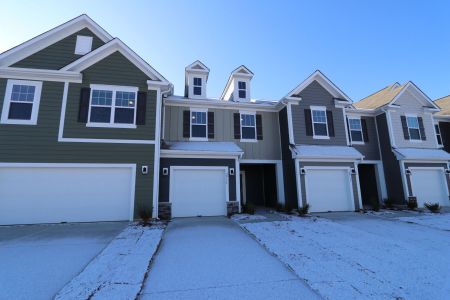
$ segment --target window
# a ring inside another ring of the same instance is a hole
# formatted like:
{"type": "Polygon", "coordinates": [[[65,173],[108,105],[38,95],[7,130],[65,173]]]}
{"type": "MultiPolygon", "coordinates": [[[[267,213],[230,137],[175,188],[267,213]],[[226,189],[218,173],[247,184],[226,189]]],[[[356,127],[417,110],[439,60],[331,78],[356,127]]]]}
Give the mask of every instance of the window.
{"type": "Polygon", "coordinates": [[[326,109],[324,108],[312,108],[311,111],[312,115],[313,129],[313,133],[314,137],[319,138],[324,137],[328,137],[328,131],[327,122],[326,109]]]}
{"type": "Polygon", "coordinates": [[[205,111],[191,111],[191,139],[207,139],[207,112],[205,111]]]}
{"type": "Polygon", "coordinates": [[[418,118],[415,116],[406,116],[406,118],[409,134],[411,140],[421,140],[419,125],[418,118]]]}
{"type": "Polygon", "coordinates": [[[361,120],[358,118],[349,118],[348,121],[349,128],[350,132],[351,140],[353,143],[363,142],[363,135],[362,131],[361,120]]]}
{"type": "Polygon", "coordinates": [[[37,124],[37,116],[38,112],[42,86],[42,82],[17,80],[9,80],[8,79],[1,118],[1,123],[12,124],[16,124],[33,125],[37,124]]]}
{"type": "Polygon", "coordinates": [[[242,99],[248,98],[246,96],[246,82],[240,81],[238,81],[238,97],[242,99]]]}
{"type": "Polygon", "coordinates": [[[193,82],[193,94],[197,96],[201,96],[202,94],[202,78],[194,77],[193,82]]]}
{"type": "Polygon", "coordinates": [[[75,54],[80,55],[84,55],[90,52],[92,48],[92,44],[93,38],[89,36],[82,36],[78,35],[76,40],[75,53],[75,54]]]}
{"type": "Polygon", "coordinates": [[[436,124],[434,125],[436,137],[438,145],[440,146],[444,145],[442,143],[442,139],[439,126],[440,125],[436,124]]]}
{"type": "Polygon", "coordinates": [[[136,114],[137,88],[129,87],[103,86],[91,85],[91,96],[88,126],[95,127],[130,127],[134,128],[136,123],[136,114]]]}
{"type": "Polygon", "coordinates": [[[241,113],[241,139],[244,140],[256,140],[256,127],[255,114],[241,113]]]}

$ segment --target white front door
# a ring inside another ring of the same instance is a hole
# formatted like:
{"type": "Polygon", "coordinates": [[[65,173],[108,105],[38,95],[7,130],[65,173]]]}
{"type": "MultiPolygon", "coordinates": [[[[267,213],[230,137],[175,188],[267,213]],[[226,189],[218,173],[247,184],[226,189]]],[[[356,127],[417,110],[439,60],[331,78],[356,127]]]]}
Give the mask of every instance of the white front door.
{"type": "Polygon", "coordinates": [[[423,207],[425,203],[438,203],[443,206],[449,206],[450,204],[448,193],[445,171],[441,168],[410,168],[411,172],[410,179],[411,177],[411,182],[413,195],[417,197],[418,205],[419,207],[423,207]]]}
{"type": "Polygon", "coordinates": [[[227,214],[228,188],[228,168],[224,167],[172,167],[170,177],[170,200],[172,207],[172,217],[214,216],[223,216],[227,214]]]}
{"type": "Polygon", "coordinates": [[[355,207],[354,202],[351,179],[348,168],[338,168],[322,169],[306,168],[305,181],[307,203],[310,205],[310,212],[343,211],[354,211],[355,207]]]}
{"type": "Polygon", "coordinates": [[[38,164],[31,164],[22,166],[0,166],[0,225],[13,224],[23,224],[73,222],[109,221],[130,220],[132,216],[132,210],[134,199],[134,168],[117,166],[92,166],[88,167],[82,164],[75,165],[51,164],[46,166],[38,164]]]}

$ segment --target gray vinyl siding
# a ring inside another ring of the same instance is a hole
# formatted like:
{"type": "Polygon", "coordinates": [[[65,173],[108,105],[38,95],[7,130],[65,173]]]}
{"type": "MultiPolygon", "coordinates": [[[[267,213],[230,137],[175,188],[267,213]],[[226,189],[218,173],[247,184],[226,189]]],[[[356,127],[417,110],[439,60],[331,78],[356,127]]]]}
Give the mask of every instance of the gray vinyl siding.
{"type": "MultiPolygon", "coordinates": [[[[301,168],[309,166],[333,167],[346,167],[353,168],[355,167],[353,163],[339,162],[299,162],[299,167],[301,168]]],[[[356,173],[351,175],[352,181],[352,188],[354,203],[355,210],[361,209],[359,206],[359,195],[357,181],[357,177],[356,173]]],[[[304,206],[307,202],[307,197],[305,181],[305,175],[300,175],[300,181],[302,193],[302,203],[304,206]]]]}
{"type": "MultiPolygon", "coordinates": [[[[447,169],[447,164],[443,163],[405,163],[405,170],[406,168],[415,167],[439,167],[445,169],[443,170],[447,169]]],[[[411,176],[407,174],[406,173],[406,178],[408,190],[409,195],[413,195],[414,196],[412,189],[412,185],[411,176]]],[[[447,184],[447,189],[450,195],[450,180],[449,176],[445,175],[445,177],[447,184]]]]}
{"type": "Polygon", "coordinates": [[[359,151],[364,156],[364,160],[381,160],[380,154],[377,131],[375,122],[375,118],[371,117],[361,117],[361,119],[365,119],[366,121],[368,137],[368,142],[366,142],[362,145],[352,145],[355,149],[359,151]]]}
{"type": "Polygon", "coordinates": [[[65,118],[64,133],[64,138],[90,138],[121,139],[154,140],[155,135],[156,115],[156,91],[148,90],[147,81],[149,78],[139,69],[130,62],[119,52],[116,52],[83,71],[83,80],[82,84],[70,83],[69,87],[66,112],[65,118]],[[100,128],[86,127],[86,124],[77,122],[79,108],[80,90],[83,87],[89,87],[91,84],[102,84],[138,87],[140,91],[147,92],[146,119],[145,125],[138,125],[136,129],[124,128],[100,128]]]}
{"type": "MultiPolygon", "coordinates": [[[[215,124],[215,134],[214,139],[208,139],[211,141],[224,141],[236,143],[244,152],[243,159],[281,160],[281,152],[279,134],[278,114],[274,112],[255,112],[262,115],[263,136],[263,140],[259,140],[255,142],[244,142],[234,139],[233,114],[239,112],[239,110],[225,109],[209,108],[208,112],[214,112],[215,124]]],[[[190,110],[190,107],[169,106],[165,106],[164,137],[165,141],[189,141],[189,138],[183,138],[183,110],[190,110]]]]}
{"type": "Polygon", "coordinates": [[[434,128],[434,121],[431,113],[424,113],[424,106],[416,100],[414,96],[407,91],[406,90],[394,104],[400,105],[400,109],[390,112],[392,127],[392,129],[396,147],[401,148],[405,147],[416,148],[437,148],[437,145],[434,128]],[[423,118],[423,122],[426,138],[426,139],[419,142],[413,142],[409,140],[405,140],[402,127],[401,117],[408,113],[416,115],[423,118]]]}
{"type": "Polygon", "coordinates": [[[379,136],[380,146],[386,185],[388,197],[390,199],[397,204],[404,204],[405,200],[401,171],[399,162],[392,151],[389,134],[386,115],[384,113],[377,116],[376,119],[379,136]]]}
{"type": "Polygon", "coordinates": [[[77,35],[89,36],[93,36],[92,51],[105,44],[104,42],[88,29],[85,28],[49,46],[35,53],[12,65],[10,67],[28,68],[45,69],[58,70],[65,66],[82,57],[82,55],[75,55],[75,48],[77,35]]]}
{"type": "Polygon", "coordinates": [[[316,81],[314,81],[297,95],[302,98],[298,105],[292,105],[292,119],[295,144],[335,145],[347,145],[347,140],[345,126],[345,121],[342,108],[336,108],[334,102],[334,97],[316,81]],[[304,110],[306,109],[310,109],[310,106],[325,106],[327,110],[332,110],[335,135],[335,137],[330,137],[330,139],[315,139],[311,136],[306,136],[306,130],[304,110]]]}
{"type": "MultiPolygon", "coordinates": [[[[159,192],[159,202],[169,202],[170,176],[170,166],[224,166],[230,168],[236,168],[235,164],[235,160],[231,159],[219,159],[185,158],[161,158],[160,163],[160,169],[159,192]],[[162,175],[162,168],[169,168],[169,175],[162,175]]],[[[236,194],[236,179],[235,175],[228,175],[229,189],[229,201],[237,201],[236,194]]]]}

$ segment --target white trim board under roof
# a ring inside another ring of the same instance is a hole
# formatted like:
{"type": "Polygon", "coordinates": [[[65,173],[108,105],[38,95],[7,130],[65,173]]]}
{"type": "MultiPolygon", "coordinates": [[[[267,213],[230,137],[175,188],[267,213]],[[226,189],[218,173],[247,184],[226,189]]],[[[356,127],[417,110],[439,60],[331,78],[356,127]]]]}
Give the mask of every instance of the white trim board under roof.
{"type": "Polygon", "coordinates": [[[69,71],[80,72],[117,51],[123,55],[148,76],[153,80],[160,80],[158,81],[169,83],[165,78],[145,61],[132,50],[124,43],[118,38],[114,38],[114,39],[102,46],[84,56],[61,69],[63,71],[69,71]]]}
{"type": "Polygon", "coordinates": [[[242,65],[232,71],[228,79],[225,87],[219,99],[222,100],[226,99],[225,98],[225,96],[230,87],[232,79],[235,77],[237,77],[246,78],[250,80],[253,78],[254,74],[253,72],[249,70],[246,66],[242,65]]]}
{"type": "Polygon", "coordinates": [[[297,95],[314,81],[316,81],[320,84],[335,98],[341,101],[344,100],[352,104],[352,100],[340,89],[330,80],[319,70],[317,70],[296,87],[287,94],[283,99],[294,99],[298,98],[300,101],[300,97],[296,96],[297,95]]]}
{"type": "Polygon", "coordinates": [[[69,21],[33,38],[23,43],[0,54],[0,67],[7,67],[51,45],[70,35],[75,33],[84,28],[88,28],[105,43],[114,38],[88,16],[84,14],[69,21]]]}

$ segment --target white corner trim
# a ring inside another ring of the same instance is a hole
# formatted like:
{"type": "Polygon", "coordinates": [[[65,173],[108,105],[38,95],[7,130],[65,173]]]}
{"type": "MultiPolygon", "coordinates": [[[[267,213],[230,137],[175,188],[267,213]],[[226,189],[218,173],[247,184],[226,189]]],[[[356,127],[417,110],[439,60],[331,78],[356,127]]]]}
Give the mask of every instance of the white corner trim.
{"type": "Polygon", "coordinates": [[[67,71],[39,69],[25,68],[0,67],[0,78],[18,79],[27,80],[51,81],[54,82],[67,82],[82,83],[82,74],[78,72],[67,71]]]}
{"type": "Polygon", "coordinates": [[[407,200],[409,196],[410,196],[408,187],[407,183],[406,172],[404,162],[403,160],[399,160],[398,162],[400,165],[401,173],[401,177],[403,185],[403,189],[404,195],[406,199],[403,200],[407,200]]]}
{"type": "Polygon", "coordinates": [[[294,139],[293,123],[292,116],[292,104],[289,102],[287,105],[287,113],[288,129],[289,143],[291,144],[295,144],[294,139]]]}
{"type": "MultiPolygon", "coordinates": [[[[359,206],[359,210],[362,210],[363,208],[362,198],[361,194],[360,183],[359,176],[358,163],[356,162],[354,162],[355,174],[357,188],[358,200],[359,206]]],[[[353,194],[353,189],[351,190],[352,194],[353,194]]],[[[353,174],[350,174],[350,178],[352,175],[353,174]]],[[[353,188],[353,183],[352,186],[353,188]]]]}
{"type": "Polygon", "coordinates": [[[155,135],[155,141],[159,143],[155,144],[154,155],[154,164],[153,187],[153,200],[152,198],[153,203],[152,218],[158,218],[159,212],[159,179],[160,157],[160,143],[161,137],[160,139],[161,129],[161,118],[162,98],[161,89],[159,88],[156,90],[157,94],[156,112],[155,135]]]}
{"type": "Polygon", "coordinates": [[[391,143],[391,147],[395,148],[397,147],[396,145],[395,138],[393,132],[393,127],[390,112],[391,111],[387,110],[385,111],[387,122],[388,128],[390,141],[391,143]]]}
{"type": "MultiPolygon", "coordinates": [[[[347,118],[346,111],[344,108],[342,109],[343,115],[344,124],[345,130],[346,142],[349,147],[350,144],[350,137],[349,139],[350,128],[348,128],[348,123],[347,118]]],[[[353,118],[358,118],[356,117],[350,117],[349,115],[348,119],[353,118]]],[[[361,131],[362,133],[362,129],[361,127],[361,131]]],[[[360,120],[360,117],[359,118],[360,120]]],[[[364,138],[363,139],[364,141],[364,138]]]]}
{"type": "Polygon", "coordinates": [[[238,156],[235,160],[235,176],[236,194],[236,199],[238,203],[238,212],[241,213],[241,198],[240,179],[240,165],[238,156]]]}
{"type": "Polygon", "coordinates": [[[298,206],[299,208],[303,207],[302,200],[302,196],[301,181],[300,168],[299,163],[301,162],[297,159],[294,159],[295,169],[296,180],[297,194],[297,200],[298,206]]]}

